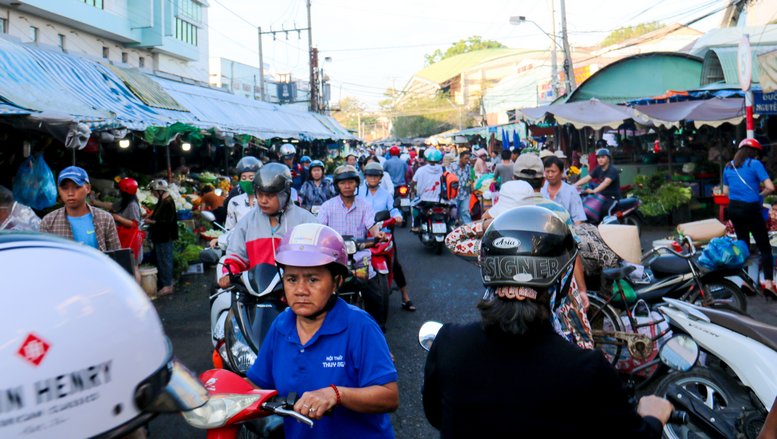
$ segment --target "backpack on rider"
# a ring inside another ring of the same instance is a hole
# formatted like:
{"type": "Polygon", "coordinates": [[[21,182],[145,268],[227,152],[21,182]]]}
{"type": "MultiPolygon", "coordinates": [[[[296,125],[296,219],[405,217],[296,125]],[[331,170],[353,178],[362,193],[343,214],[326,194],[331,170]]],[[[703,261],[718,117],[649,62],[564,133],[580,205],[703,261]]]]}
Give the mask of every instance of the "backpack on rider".
{"type": "Polygon", "coordinates": [[[441,198],[444,200],[455,200],[458,195],[459,185],[459,181],[458,177],[455,173],[447,171],[444,167],[443,172],[440,179],[441,185],[441,198]]]}

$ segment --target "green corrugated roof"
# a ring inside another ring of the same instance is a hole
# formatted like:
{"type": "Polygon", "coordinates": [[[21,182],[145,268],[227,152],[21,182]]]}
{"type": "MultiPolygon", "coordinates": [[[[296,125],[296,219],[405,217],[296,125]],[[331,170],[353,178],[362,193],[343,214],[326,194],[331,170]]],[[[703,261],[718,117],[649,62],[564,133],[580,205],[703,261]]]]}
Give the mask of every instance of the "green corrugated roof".
{"type": "Polygon", "coordinates": [[[439,62],[427,67],[415,74],[415,76],[440,84],[458,75],[463,71],[469,68],[491,60],[526,52],[526,50],[518,49],[501,48],[499,49],[487,49],[466,53],[445,59],[439,62]]]}
{"type": "Polygon", "coordinates": [[[689,90],[698,88],[700,84],[702,65],[702,60],[696,57],[679,53],[658,52],[637,55],[622,59],[608,65],[594,74],[576,88],[565,102],[587,101],[593,97],[607,103],[620,103],[645,97],[661,95],[670,90],[689,90]]]}
{"type": "MultiPolygon", "coordinates": [[[[738,71],[738,63],[737,59],[738,53],[738,47],[711,47],[705,56],[704,75],[708,74],[708,70],[714,67],[709,65],[712,60],[708,57],[713,53],[716,55],[723,73],[725,83],[739,88],[738,71]]],[[[752,64],[751,77],[752,83],[760,83],[760,74],[759,63],[757,57],[758,55],[775,49],[777,46],[772,45],[766,46],[758,46],[752,47],[752,64]]],[[[703,79],[702,84],[709,81],[703,79]]]]}

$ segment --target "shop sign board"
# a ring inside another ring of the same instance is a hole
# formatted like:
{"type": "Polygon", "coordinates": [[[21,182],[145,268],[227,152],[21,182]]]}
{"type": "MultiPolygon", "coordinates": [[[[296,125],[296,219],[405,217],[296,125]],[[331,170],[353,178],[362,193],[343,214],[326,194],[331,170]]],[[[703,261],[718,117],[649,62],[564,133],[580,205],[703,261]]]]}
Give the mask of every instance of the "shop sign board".
{"type": "Polygon", "coordinates": [[[754,113],[765,115],[777,115],[777,91],[769,93],[764,93],[758,90],[753,91],[754,113]]]}

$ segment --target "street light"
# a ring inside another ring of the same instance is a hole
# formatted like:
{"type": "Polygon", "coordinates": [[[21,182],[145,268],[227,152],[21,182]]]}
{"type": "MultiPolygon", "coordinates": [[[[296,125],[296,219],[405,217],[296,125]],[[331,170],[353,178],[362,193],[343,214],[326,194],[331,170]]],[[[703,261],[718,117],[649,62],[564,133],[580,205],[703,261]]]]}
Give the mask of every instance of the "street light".
{"type": "MultiPolygon", "coordinates": [[[[551,72],[552,79],[551,83],[552,85],[553,99],[558,98],[558,76],[557,55],[556,48],[564,49],[557,42],[555,34],[555,24],[554,27],[554,34],[552,35],[546,32],[535,22],[531,20],[527,20],[525,16],[511,16],[509,19],[509,23],[516,26],[527,22],[532,24],[545,35],[549,37],[554,44],[551,55],[552,59],[551,72]]],[[[554,24],[555,22],[555,16],[554,18],[554,24]]]]}

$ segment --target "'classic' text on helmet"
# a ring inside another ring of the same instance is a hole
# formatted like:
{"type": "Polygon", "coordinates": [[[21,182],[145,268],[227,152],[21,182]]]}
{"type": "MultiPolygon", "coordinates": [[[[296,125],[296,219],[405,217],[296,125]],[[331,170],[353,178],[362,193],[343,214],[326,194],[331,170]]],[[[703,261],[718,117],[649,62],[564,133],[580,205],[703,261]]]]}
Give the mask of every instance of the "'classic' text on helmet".
{"type": "Polygon", "coordinates": [[[292,178],[291,173],[288,167],[279,163],[269,163],[261,168],[253,180],[254,189],[257,193],[276,194],[284,192],[289,192],[292,185],[292,178]]]}
{"type": "Polygon", "coordinates": [[[480,258],[482,280],[485,286],[523,286],[535,288],[548,288],[568,272],[575,260],[577,253],[577,245],[569,228],[560,218],[549,209],[538,206],[521,206],[509,210],[495,219],[486,231],[482,239],[480,258]]]}
{"type": "Polygon", "coordinates": [[[0,264],[15,275],[0,277],[0,291],[27,291],[15,298],[14,309],[0,320],[0,388],[5,399],[2,408],[4,422],[0,423],[0,437],[50,438],[55,437],[111,437],[124,436],[148,422],[156,412],[192,410],[207,402],[207,393],[195,377],[174,359],[171,346],[153,305],[132,276],[105,255],[94,249],[58,238],[37,234],[0,234],[0,264]]]}
{"type": "Polygon", "coordinates": [[[369,162],[365,167],[363,172],[365,176],[377,176],[382,178],[384,174],[383,167],[379,163],[373,162],[369,162]]]}
{"type": "Polygon", "coordinates": [[[238,176],[246,172],[250,172],[257,173],[262,166],[262,162],[255,157],[251,156],[246,156],[241,158],[236,165],[236,170],[238,176]]]}
{"type": "Polygon", "coordinates": [[[326,266],[332,263],[339,274],[346,275],[348,271],[348,256],[343,238],[333,228],[317,223],[304,223],[296,226],[284,236],[276,252],[275,259],[277,264],[304,267],[326,266]]]}
{"type": "Polygon", "coordinates": [[[119,191],[126,193],[130,195],[135,195],[137,192],[139,187],[138,182],[134,179],[127,177],[120,179],[118,185],[119,191]]]}

